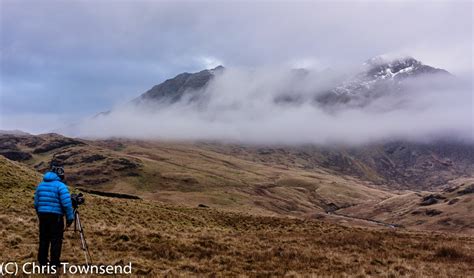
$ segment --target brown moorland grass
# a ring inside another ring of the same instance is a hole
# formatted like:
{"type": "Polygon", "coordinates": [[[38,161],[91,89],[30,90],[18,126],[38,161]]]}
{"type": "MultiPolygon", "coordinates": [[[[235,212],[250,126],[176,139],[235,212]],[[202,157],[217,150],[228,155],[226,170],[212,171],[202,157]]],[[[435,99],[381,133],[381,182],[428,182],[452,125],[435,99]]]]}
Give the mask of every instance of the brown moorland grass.
{"type": "MultiPolygon", "coordinates": [[[[338,223],[369,225],[395,224],[412,229],[448,232],[472,235],[474,230],[473,195],[469,188],[473,186],[469,162],[462,159],[467,175],[460,175],[455,171],[446,174],[444,178],[452,179],[442,187],[430,191],[396,190],[397,186],[386,183],[377,185],[369,181],[377,174],[359,162],[343,149],[324,150],[316,147],[281,147],[243,146],[213,142],[184,142],[150,141],[119,139],[94,141],[68,138],[57,134],[46,134],[35,136],[0,136],[1,145],[7,147],[14,153],[30,154],[32,158],[21,162],[40,171],[46,170],[51,160],[59,160],[66,165],[68,184],[86,189],[135,195],[144,199],[194,207],[202,204],[214,208],[236,212],[272,216],[284,216],[332,220],[338,223]],[[422,204],[422,198],[442,195],[428,206],[422,204]],[[459,182],[459,189],[452,191],[442,192],[444,186],[452,185],[457,187],[459,182]],[[360,171],[346,172],[356,164],[360,171]]],[[[373,153],[369,150],[374,163],[386,161],[378,156],[383,148],[373,153]]],[[[433,159],[422,155],[418,164],[428,163],[433,159]]],[[[412,172],[402,171],[392,177],[404,178],[412,172]]],[[[439,173],[425,174],[435,179],[439,173]]],[[[393,159],[405,158],[396,155],[393,159]]],[[[389,165],[399,165],[393,161],[389,165]]],[[[420,188],[425,188],[423,184],[419,184],[420,188]]]]}
{"type": "Polygon", "coordinates": [[[303,216],[317,212],[324,212],[329,203],[344,207],[368,201],[381,201],[392,196],[390,192],[381,189],[369,182],[362,181],[352,177],[334,173],[321,168],[308,171],[301,167],[290,168],[256,162],[238,158],[232,155],[219,153],[190,142],[162,142],[118,139],[101,141],[92,141],[68,138],[57,134],[46,134],[37,136],[4,136],[0,138],[2,144],[31,155],[32,158],[22,162],[40,171],[45,171],[52,160],[60,161],[67,167],[67,181],[72,185],[91,189],[137,195],[144,198],[169,203],[196,206],[201,203],[212,207],[236,211],[275,215],[303,216]]]}
{"type": "MultiPolygon", "coordinates": [[[[95,196],[86,194],[86,203],[80,210],[95,264],[119,264],[133,262],[134,274],[156,276],[170,275],[227,276],[245,275],[252,276],[315,275],[334,276],[382,276],[386,277],[413,276],[461,277],[473,272],[474,238],[438,233],[409,232],[401,230],[347,227],[318,221],[293,218],[261,216],[241,213],[234,213],[213,209],[184,208],[147,200],[126,200],[95,196]]],[[[0,197],[0,261],[25,262],[35,260],[37,243],[37,221],[32,205],[33,187],[39,177],[33,171],[5,159],[0,159],[0,180],[3,193],[0,197]]],[[[72,263],[83,264],[83,255],[80,249],[77,234],[67,231],[65,237],[63,259],[72,263]]]]}
{"type": "Polygon", "coordinates": [[[474,186],[474,178],[459,178],[449,182],[444,189],[434,192],[411,192],[401,195],[397,195],[379,202],[369,202],[345,208],[337,212],[348,216],[368,218],[381,221],[400,224],[413,229],[422,230],[443,231],[468,235],[474,235],[474,195],[471,191],[474,186]],[[426,204],[426,200],[433,201],[426,204]]]}

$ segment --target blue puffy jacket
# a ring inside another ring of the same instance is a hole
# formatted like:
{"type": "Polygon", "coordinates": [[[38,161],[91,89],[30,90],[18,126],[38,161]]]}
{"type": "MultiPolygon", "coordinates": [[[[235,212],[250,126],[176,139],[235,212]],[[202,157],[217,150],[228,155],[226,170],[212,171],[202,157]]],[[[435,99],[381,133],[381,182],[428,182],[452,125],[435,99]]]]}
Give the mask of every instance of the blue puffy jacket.
{"type": "Polygon", "coordinates": [[[52,213],[61,215],[65,214],[68,221],[72,221],[74,218],[73,209],[69,191],[67,187],[61,180],[56,173],[52,172],[47,172],[44,176],[43,180],[37,187],[35,193],[34,205],[37,213],[52,213]]]}

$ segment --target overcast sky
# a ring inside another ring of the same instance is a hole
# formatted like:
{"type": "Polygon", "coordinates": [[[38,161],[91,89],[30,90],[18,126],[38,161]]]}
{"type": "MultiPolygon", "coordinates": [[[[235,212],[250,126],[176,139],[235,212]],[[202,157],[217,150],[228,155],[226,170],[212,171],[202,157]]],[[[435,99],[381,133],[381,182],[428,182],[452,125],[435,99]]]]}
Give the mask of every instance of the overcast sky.
{"type": "Polygon", "coordinates": [[[472,1],[393,1],[381,3],[381,1],[279,2],[220,2],[100,1],[12,1],[4,0],[0,2],[1,14],[1,32],[0,129],[21,129],[33,132],[48,131],[126,102],[166,79],[185,71],[196,71],[222,64],[227,67],[307,67],[318,68],[352,66],[379,54],[390,53],[410,55],[430,65],[443,68],[457,75],[472,74],[473,6],[472,1]]]}

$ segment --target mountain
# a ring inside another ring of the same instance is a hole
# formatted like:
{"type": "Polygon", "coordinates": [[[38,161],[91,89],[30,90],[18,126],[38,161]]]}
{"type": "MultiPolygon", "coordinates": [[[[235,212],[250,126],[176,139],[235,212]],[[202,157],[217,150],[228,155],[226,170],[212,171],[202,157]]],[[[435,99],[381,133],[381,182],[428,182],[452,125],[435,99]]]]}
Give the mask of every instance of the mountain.
{"type": "MultiPolygon", "coordinates": [[[[171,143],[119,139],[111,140],[88,140],[68,138],[57,134],[45,134],[37,136],[0,136],[0,144],[7,150],[25,153],[30,159],[16,159],[41,172],[46,171],[52,161],[62,164],[67,168],[67,180],[72,185],[88,189],[136,195],[146,198],[174,203],[184,203],[195,206],[202,202],[209,206],[244,211],[251,211],[262,214],[302,215],[325,212],[330,203],[341,207],[360,203],[369,200],[382,200],[393,195],[361,181],[354,183],[353,179],[322,169],[315,171],[307,171],[295,167],[287,168],[264,164],[213,150],[211,146],[188,143],[171,143]]],[[[16,158],[3,154],[8,158],[16,158]]]]}
{"type": "Polygon", "coordinates": [[[450,143],[417,144],[402,142],[371,145],[362,147],[276,146],[241,145],[212,142],[167,142],[119,139],[99,140],[74,139],[55,134],[37,135],[0,135],[1,155],[41,172],[46,171],[52,161],[63,164],[66,169],[67,182],[72,186],[93,192],[134,195],[146,200],[160,201],[170,204],[196,207],[201,204],[209,207],[261,215],[289,216],[303,218],[316,218],[338,223],[343,222],[353,225],[403,225],[407,228],[450,231],[465,233],[473,230],[471,217],[469,213],[473,194],[471,186],[474,176],[473,146],[450,143]],[[418,205],[429,195],[442,196],[432,208],[418,205]],[[444,193],[448,184],[456,188],[453,192],[444,193]],[[437,214],[423,213],[428,209],[435,209],[437,214]],[[401,205],[403,200],[410,201],[410,207],[401,205]],[[406,209],[402,218],[397,207],[406,209]],[[21,153],[25,156],[11,156],[10,152],[21,153]]]}
{"type": "Polygon", "coordinates": [[[430,230],[434,227],[439,231],[462,231],[472,235],[474,232],[474,215],[472,212],[474,209],[474,178],[455,178],[444,185],[443,189],[434,193],[425,191],[417,192],[408,192],[388,198],[381,202],[370,202],[345,208],[338,211],[338,213],[355,217],[370,219],[391,223],[397,223],[409,227],[416,227],[422,230],[430,230]]]}
{"type": "Polygon", "coordinates": [[[365,62],[360,72],[342,82],[334,88],[325,92],[319,93],[315,100],[319,103],[324,105],[345,104],[353,106],[362,106],[379,97],[407,90],[405,82],[416,77],[437,75],[445,77],[452,76],[446,70],[436,68],[426,65],[419,61],[411,57],[407,57],[391,59],[381,56],[377,56],[365,62]]]}
{"type": "Polygon", "coordinates": [[[192,102],[195,97],[196,91],[203,90],[214,77],[225,70],[223,66],[217,66],[216,68],[203,70],[196,73],[182,73],[171,79],[169,79],[160,84],[153,87],[149,90],[133,101],[133,103],[138,104],[153,102],[159,102],[174,103],[183,99],[188,93],[192,102]]]}
{"type": "Polygon", "coordinates": [[[0,130],[0,135],[6,134],[15,135],[29,135],[29,133],[19,130],[0,130]]]}
{"type": "Polygon", "coordinates": [[[460,177],[474,177],[474,147],[472,143],[467,143],[450,140],[439,140],[427,143],[400,141],[390,141],[368,144],[361,146],[319,146],[315,145],[289,146],[266,146],[211,144],[206,146],[214,151],[258,162],[282,167],[299,168],[309,171],[316,171],[322,168],[335,172],[339,175],[346,175],[369,181],[379,185],[393,189],[426,190],[436,190],[445,185],[450,181],[460,177]]]}
{"type": "MultiPolygon", "coordinates": [[[[367,61],[353,74],[348,75],[328,69],[321,71],[313,71],[305,69],[294,69],[281,72],[268,72],[233,70],[227,69],[222,66],[193,73],[185,72],[156,85],[130,102],[115,109],[99,113],[91,118],[54,132],[75,136],[84,136],[84,131],[91,122],[119,118],[122,111],[126,112],[130,110],[139,115],[143,112],[160,112],[165,108],[172,108],[177,104],[184,105],[192,112],[205,112],[209,114],[226,113],[238,108],[246,107],[258,109],[262,105],[272,106],[279,109],[287,105],[298,107],[307,104],[330,114],[335,111],[342,111],[347,108],[362,108],[384,97],[389,100],[389,104],[377,109],[381,111],[391,110],[406,103],[406,99],[416,101],[418,96],[423,94],[423,89],[434,93],[440,87],[452,84],[453,76],[445,70],[426,65],[411,57],[394,58],[390,59],[382,56],[378,56],[367,61]],[[221,83],[214,87],[209,84],[221,77],[223,78],[221,83]]],[[[204,118],[211,118],[215,116],[204,115],[204,118]]]]}
{"type": "MultiPolygon", "coordinates": [[[[408,90],[406,82],[417,77],[426,76],[441,76],[445,77],[452,76],[446,70],[433,67],[411,57],[389,58],[382,56],[377,56],[365,62],[358,72],[335,83],[330,88],[325,90],[315,89],[309,93],[312,97],[315,104],[321,106],[332,106],[338,104],[349,106],[363,106],[380,97],[408,90]]],[[[205,70],[195,73],[182,73],[155,86],[131,102],[137,105],[144,105],[158,103],[172,104],[179,101],[192,102],[197,101],[211,81],[217,76],[225,71],[225,67],[219,66],[213,69],[205,70]]],[[[309,92],[303,92],[298,88],[301,83],[308,82],[312,77],[320,75],[325,73],[314,73],[305,69],[295,69],[288,72],[288,79],[292,81],[289,88],[282,88],[283,92],[276,95],[274,99],[275,103],[300,103],[309,92]]]]}
{"type": "Polygon", "coordinates": [[[367,66],[367,70],[364,74],[365,77],[374,77],[378,79],[396,79],[400,80],[404,78],[416,76],[424,74],[450,74],[446,70],[432,67],[424,64],[420,61],[417,60],[412,57],[392,58],[392,59],[382,56],[378,56],[368,60],[363,64],[367,66]]]}

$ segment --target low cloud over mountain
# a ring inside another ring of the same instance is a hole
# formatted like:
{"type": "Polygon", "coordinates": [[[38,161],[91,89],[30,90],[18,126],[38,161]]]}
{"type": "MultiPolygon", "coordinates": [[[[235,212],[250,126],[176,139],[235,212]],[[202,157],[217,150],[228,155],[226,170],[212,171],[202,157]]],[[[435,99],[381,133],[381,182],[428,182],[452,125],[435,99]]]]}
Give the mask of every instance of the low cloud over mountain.
{"type": "Polygon", "coordinates": [[[355,70],[328,69],[319,71],[300,69],[282,69],[278,70],[265,68],[250,69],[221,67],[192,74],[183,73],[154,87],[128,104],[117,107],[65,130],[70,135],[105,138],[113,136],[135,138],[227,140],[255,143],[363,143],[387,139],[425,140],[448,137],[464,140],[472,140],[471,92],[469,83],[451,75],[447,71],[426,65],[413,58],[395,58],[378,57],[368,61],[355,70]]]}

